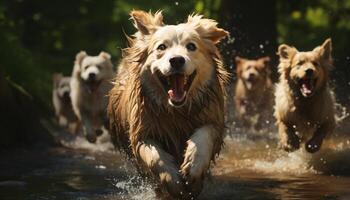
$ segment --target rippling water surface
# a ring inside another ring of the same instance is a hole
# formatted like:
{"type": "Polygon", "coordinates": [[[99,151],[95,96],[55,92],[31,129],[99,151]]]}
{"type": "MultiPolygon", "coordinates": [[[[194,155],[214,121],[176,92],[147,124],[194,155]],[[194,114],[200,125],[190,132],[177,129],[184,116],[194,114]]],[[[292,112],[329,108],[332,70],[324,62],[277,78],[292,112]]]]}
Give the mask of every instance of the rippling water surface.
{"type": "MultiPolygon", "coordinates": [[[[326,141],[321,151],[313,155],[308,154],[303,149],[289,154],[277,148],[277,131],[260,132],[244,131],[231,127],[228,131],[229,135],[225,139],[225,146],[214,167],[202,193],[199,199],[206,200],[247,199],[268,200],[272,199],[293,200],[316,200],[325,199],[350,200],[350,138],[348,130],[350,123],[345,120],[337,129],[336,133],[326,141]]],[[[124,160],[120,154],[114,151],[110,143],[102,140],[96,145],[89,144],[82,138],[75,138],[64,142],[65,147],[51,149],[15,150],[1,153],[0,168],[0,199],[8,200],[13,199],[67,199],[92,200],[106,199],[121,200],[125,199],[144,200],[156,199],[151,184],[136,175],[133,167],[124,160]]]]}

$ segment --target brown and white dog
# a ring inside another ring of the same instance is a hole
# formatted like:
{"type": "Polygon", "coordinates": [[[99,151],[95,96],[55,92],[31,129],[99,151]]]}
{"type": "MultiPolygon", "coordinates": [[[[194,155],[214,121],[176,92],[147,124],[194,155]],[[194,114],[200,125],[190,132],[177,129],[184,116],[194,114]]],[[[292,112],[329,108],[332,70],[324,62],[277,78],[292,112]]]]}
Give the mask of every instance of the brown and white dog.
{"type": "Polygon", "coordinates": [[[73,109],[81,123],[84,134],[89,142],[95,142],[98,136],[103,133],[102,128],[107,120],[107,114],[106,110],[108,102],[108,93],[113,86],[112,81],[114,75],[113,66],[111,62],[111,57],[108,53],[102,52],[97,56],[90,56],[85,52],[83,51],[77,54],[70,84],[71,88],[71,94],[73,109]]]}
{"type": "Polygon", "coordinates": [[[267,120],[271,120],[273,111],[273,85],[270,76],[271,73],[269,64],[270,58],[268,57],[264,57],[254,60],[242,58],[237,56],[235,59],[236,65],[237,80],[235,90],[235,107],[238,118],[244,127],[249,128],[253,126],[258,130],[262,128],[266,121],[267,120]],[[257,120],[252,120],[257,117],[257,120]]]}
{"type": "Polygon", "coordinates": [[[70,77],[66,77],[64,76],[60,73],[55,73],[53,76],[53,90],[52,95],[53,105],[55,110],[55,114],[58,119],[58,122],[61,127],[68,129],[69,132],[73,133],[77,133],[78,131],[78,120],[72,108],[72,106],[70,94],[71,91],[70,86],[70,77]]]}
{"type": "Polygon", "coordinates": [[[331,40],[327,39],[322,45],[317,47],[311,51],[304,52],[300,52],[295,48],[284,44],[279,47],[278,52],[280,59],[280,63],[278,67],[280,78],[276,88],[275,111],[279,132],[281,145],[287,151],[293,151],[299,148],[301,142],[306,141],[305,147],[308,152],[313,153],[318,151],[321,147],[324,138],[334,130],[335,126],[334,99],[331,93],[328,85],[329,77],[329,71],[333,68],[331,52],[332,49],[331,40]]]}
{"type": "Polygon", "coordinates": [[[201,191],[204,178],[209,168],[211,162],[220,151],[223,142],[224,120],[224,86],[228,79],[228,74],[224,69],[220,54],[216,46],[219,41],[228,35],[226,31],[217,27],[217,23],[213,20],[203,18],[197,15],[189,16],[187,22],[176,25],[164,25],[161,11],[153,14],[142,11],[132,11],[131,16],[138,31],[130,41],[130,47],[125,50],[119,69],[114,88],[111,90],[108,109],[110,121],[111,136],[115,145],[127,152],[130,157],[136,159],[137,166],[144,172],[152,176],[159,184],[161,191],[179,199],[195,198],[201,191]]]}

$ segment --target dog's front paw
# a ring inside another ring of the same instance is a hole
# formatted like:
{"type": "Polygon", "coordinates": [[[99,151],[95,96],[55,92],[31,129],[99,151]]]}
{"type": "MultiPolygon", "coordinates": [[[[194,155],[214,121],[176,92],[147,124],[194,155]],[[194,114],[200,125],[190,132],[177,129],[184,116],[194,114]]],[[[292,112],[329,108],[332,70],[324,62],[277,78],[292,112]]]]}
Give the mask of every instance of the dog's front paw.
{"type": "Polygon", "coordinates": [[[317,138],[313,138],[309,140],[305,145],[305,147],[306,151],[310,153],[314,153],[320,150],[322,143],[322,139],[317,138]]]}
{"type": "MultiPolygon", "coordinates": [[[[187,199],[188,193],[187,195],[187,190],[185,189],[183,181],[179,173],[175,173],[163,172],[159,174],[161,186],[165,186],[166,191],[172,196],[176,198],[183,199],[187,199]]],[[[158,189],[158,193],[162,195],[164,195],[162,191],[158,189]]]]}
{"type": "Polygon", "coordinates": [[[287,140],[286,141],[282,141],[281,144],[282,148],[286,151],[288,152],[292,152],[298,150],[300,147],[300,141],[299,137],[295,135],[296,136],[289,136],[287,140]]]}
{"type": "Polygon", "coordinates": [[[189,194],[189,196],[194,197],[198,196],[202,189],[203,185],[203,180],[208,170],[210,163],[210,155],[202,155],[198,150],[194,144],[189,143],[184,160],[180,168],[180,171],[185,181],[185,185],[188,190],[189,194]]]}
{"type": "Polygon", "coordinates": [[[93,143],[95,143],[97,139],[96,135],[94,134],[88,134],[87,133],[86,138],[88,141],[88,142],[93,143]]]}

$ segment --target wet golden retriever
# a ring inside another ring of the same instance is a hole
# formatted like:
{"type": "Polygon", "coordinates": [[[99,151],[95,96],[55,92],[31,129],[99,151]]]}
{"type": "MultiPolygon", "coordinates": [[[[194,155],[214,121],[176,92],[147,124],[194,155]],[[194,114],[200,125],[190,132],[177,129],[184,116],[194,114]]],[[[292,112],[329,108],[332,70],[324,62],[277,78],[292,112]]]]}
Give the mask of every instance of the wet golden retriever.
{"type": "Polygon", "coordinates": [[[249,128],[253,127],[257,130],[263,128],[267,120],[270,121],[272,117],[273,109],[273,85],[270,76],[271,73],[269,64],[270,58],[268,57],[264,57],[254,60],[242,58],[237,56],[235,57],[237,80],[235,90],[235,98],[234,96],[236,114],[240,122],[244,127],[249,128]]]}
{"type": "Polygon", "coordinates": [[[223,141],[224,119],[224,86],[228,79],[228,75],[223,66],[222,60],[216,45],[219,41],[228,35],[226,31],[217,27],[217,23],[210,19],[205,19],[198,15],[189,16],[187,22],[176,25],[164,25],[161,11],[153,14],[142,11],[132,11],[131,16],[135,26],[138,30],[132,39],[130,37],[130,47],[125,49],[123,58],[120,64],[114,87],[110,93],[108,112],[109,112],[111,135],[114,144],[128,153],[131,157],[136,159],[137,166],[144,172],[154,177],[157,181],[163,194],[169,194],[174,197],[182,199],[195,198],[201,191],[204,178],[209,168],[211,162],[220,151],[223,141]]]}
{"type": "Polygon", "coordinates": [[[329,73],[333,66],[331,53],[332,47],[330,39],[327,39],[322,45],[317,47],[311,51],[304,52],[300,52],[295,48],[284,44],[279,46],[278,52],[280,59],[280,63],[278,69],[280,73],[280,80],[276,87],[275,100],[275,116],[277,120],[281,145],[287,151],[294,151],[300,147],[300,143],[306,141],[305,148],[308,152],[313,153],[318,151],[321,147],[324,138],[334,130],[335,126],[334,99],[331,93],[328,85],[329,77],[329,73]]]}

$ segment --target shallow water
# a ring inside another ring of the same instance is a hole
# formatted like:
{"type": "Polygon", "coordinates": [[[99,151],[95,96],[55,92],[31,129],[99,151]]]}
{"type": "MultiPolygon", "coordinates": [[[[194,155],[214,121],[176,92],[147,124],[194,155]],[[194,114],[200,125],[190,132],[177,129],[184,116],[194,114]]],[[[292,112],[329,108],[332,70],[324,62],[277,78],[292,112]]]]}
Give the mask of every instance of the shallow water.
{"type": "MultiPolygon", "coordinates": [[[[211,175],[206,182],[205,187],[199,199],[204,200],[218,199],[222,200],[231,199],[256,199],[261,200],[280,199],[287,200],[330,199],[345,200],[350,199],[350,138],[345,127],[350,127],[344,123],[337,130],[335,135],[328,139],[320,152],[311,155],[302,150],[289,154],[278,149],[276,131],[256,133],[232,128],[228,131],[230,135],[225,138],[225,146],[215,165],[212,169],[211,175]]],[[[105,199],[122,200],[126,199],[145,200],[156,199],[151,184],[137,176],[133,167],[128,164],[119,153],[115,152],[109,142],[101,141],[96,145],[89,144],[82,138],[78,137],[64,142],[65,147],[49,149],[21,150],[14,150],[1,153],[0,166],[0,200],[23,199],[33,200],[42,199],[77,199],[81,200],[90,199],[94,200],[105,199]]]]}

